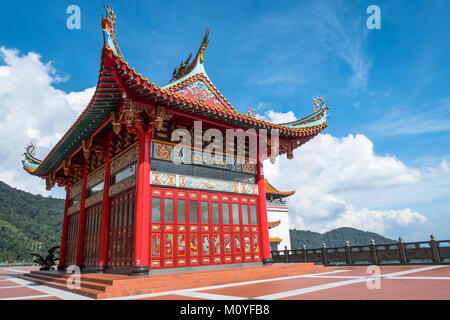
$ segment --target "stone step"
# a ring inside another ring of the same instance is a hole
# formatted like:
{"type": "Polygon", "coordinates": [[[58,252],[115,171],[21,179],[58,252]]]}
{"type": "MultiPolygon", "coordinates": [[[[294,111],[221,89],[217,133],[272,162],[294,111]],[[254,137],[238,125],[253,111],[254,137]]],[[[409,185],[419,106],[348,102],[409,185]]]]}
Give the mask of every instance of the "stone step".
{"type": "MultiPolygon", "coordinates": [[[[54,277],[46,275],[35,273],[32,273],[28,274],[30,278],[33,278],[46,281],[49,281],[53,283],[57,283],[63,285],[67,285],[67,283],[68,277],[54,277]]],[[[110,285],[106,284],[103,284],[98,282],[88,281],[81,279],[80,280],[80,287],[102,291],[106,291],[106,288],[110,285]]]]}
{"type": "Polygon", "coordinates": [[[25,275],[19,275],[18,278],[32,282],[38,284],[43,285],[54,288],[67,291],[94,299],[98,299],[97,297],[103,293],[102,291],[86,288],[74,289],[70,289],[64,284],[58,283],[51,281],[36,278],[27,274],[23,274],[25,275]]]}

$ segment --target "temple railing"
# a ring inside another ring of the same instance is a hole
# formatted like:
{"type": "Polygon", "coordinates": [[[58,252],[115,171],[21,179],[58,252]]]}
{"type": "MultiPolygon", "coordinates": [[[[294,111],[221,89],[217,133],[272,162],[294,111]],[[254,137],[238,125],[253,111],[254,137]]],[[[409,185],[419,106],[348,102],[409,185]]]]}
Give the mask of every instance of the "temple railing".
{"type": "Polygon", "coordinates": [[[272,200],[266,200],[266,204],[268,205],[281,206],[286,206],[286,200],[282,199],[276,199],[272,200]]]}
{"type": "Polygon", "coordinates": [[[400,237],[398,243],[382,244],[375,244],[373,239],[370,245],[355,246],[351,246],[347,240],[345,247],[327,248],[324,242],[322,248],[308,249],[304,244],[302,249],[292,250],[286,250],[271,251],[273,261],[276,263],[320,263],[327,266],[338,265],[400,265],[423,264],[450,264],[450,240],[435,241],[432,234],[430,241],[412,242],[404,243],[400,237]]]}

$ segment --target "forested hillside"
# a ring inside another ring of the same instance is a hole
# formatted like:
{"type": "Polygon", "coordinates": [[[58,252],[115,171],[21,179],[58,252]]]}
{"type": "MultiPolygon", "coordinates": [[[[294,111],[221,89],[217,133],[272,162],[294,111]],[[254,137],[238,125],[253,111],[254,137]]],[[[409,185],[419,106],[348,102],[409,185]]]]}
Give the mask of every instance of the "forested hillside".
{"type": "Polygon", "coordinates": [[[309,248],[321,248],[323,243],[325,243],[327,247],[338,247],[345,246],[345,242],[349,241],[351,246],[360,245],[369,245],[372,239],[374,239],[375,243],[380,244],[397,242],[395,241],[384,237],[378,234],[347,227],[344,227],[335,229],[322,234],[317,232],[297,230],[296,229],[290,230],[291,245],[292,249],[301,249],[304,243],[309,248]]]}
{"type": "Polygon", "coordinates": [[[0,181],[0,262],[5,262],[11,254],[15,254],[15,260],[31,260],[32,258],[29,254],[32,242],[42,242],[42,251],[44,252],[52,246],[60,244],[60,237],[61,233],[64,208],[64,200],[34,195],[11,187],[0,181]]]}

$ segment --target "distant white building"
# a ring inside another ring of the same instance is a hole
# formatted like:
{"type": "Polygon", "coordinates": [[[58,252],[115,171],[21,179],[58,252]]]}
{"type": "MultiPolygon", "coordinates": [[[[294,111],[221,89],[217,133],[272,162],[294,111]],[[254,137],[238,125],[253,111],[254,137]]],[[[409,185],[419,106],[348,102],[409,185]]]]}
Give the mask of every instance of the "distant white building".
{"type": "Polygon", "coordinates": [[[289,223],[288,208],[286,204],[285,198],[294,194],[296,190],[286,192],[280,191],[274,188],[267,180],[265,180],[268,220],[270,244],[271,250],[284,250],[286,246],[290,251],[291,247],[289,228],[289,223]]]}

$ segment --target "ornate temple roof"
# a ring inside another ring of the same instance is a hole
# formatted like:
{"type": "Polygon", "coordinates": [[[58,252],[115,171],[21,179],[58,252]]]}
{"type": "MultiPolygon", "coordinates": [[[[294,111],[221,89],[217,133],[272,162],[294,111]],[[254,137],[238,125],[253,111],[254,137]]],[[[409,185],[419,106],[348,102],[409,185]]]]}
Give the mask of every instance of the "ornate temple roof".
{"type": "Polygon", "coordinates": [[[276,242],[278,243],[283,241],[281,238],[277,237],[270,237],[269,242],[276,242]]]}
{"type": "Polygon", "coordinates": [[[53,174],[62,168],[63,162],[81,150],[82,141],[93,136],[111,126],[112,119],[112,113],[121,107],[125,99],[129,98],[139,102],[161,106],[175,113],[190,115],[229,125],[236,128],[271,129],[277,129],[282,140],[279,154],[287,153],[292,155],[292,150],[307,142],[328,126],[327,119],[325,100],[315,103],[314,113],[307,117],[287,124],[277,124],[255,118],[252,114],[241,114],[228,102],[210,80],[204,68],[204,53],[209,42],[209,30],[208,30],[193,61],[189,62],[190,58],[174,71],[172,80],[168,85],[158,86],[135,71],[123,58],[116,37],[115,14],[108,5],[106,18],[102,16],[102,26],[104,37],[104,44],[101,51],[100,70],[96,90],[90,102],[75,122],[58,142],[42,162],[36,159],[34,168],[28,172],[43,177],[53,174]]]}
{"type": "Polygon", "coordinates": [[[275,227],[279,225],[280,225],[281,221],[282,220],[279,220],[275,221],[269,221],[268,224],[268,228],[270,229],[275,227]]]}
{"type": "Polygon", "coordinates": [[[291,195],[295,194],[295,190],[284,192],[286,191],[280,191],[278,190],[269,183],[267,179],[265,179],[265,183],[266,195],[268,197],[273,196],[274,198],[278,198],[282,197],[282,198],[291,196],[291,195]]]}

